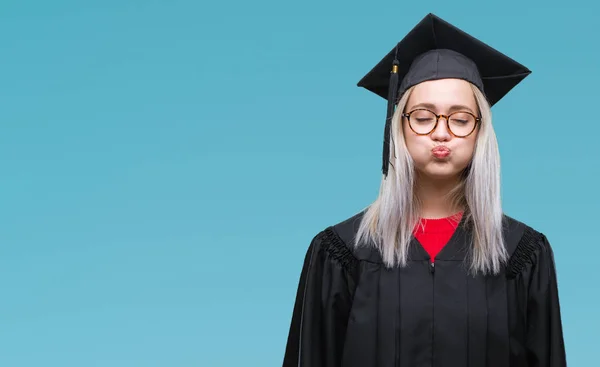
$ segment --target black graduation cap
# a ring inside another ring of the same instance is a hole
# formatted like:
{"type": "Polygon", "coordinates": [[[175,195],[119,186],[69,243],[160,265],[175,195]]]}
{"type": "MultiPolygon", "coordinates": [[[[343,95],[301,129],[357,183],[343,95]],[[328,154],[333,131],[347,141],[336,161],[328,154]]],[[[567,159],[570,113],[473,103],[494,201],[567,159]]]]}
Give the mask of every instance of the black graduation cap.
{"type": "Polygon", "coordinates": [[[470,82],[479,88],[486,97],[489,103],[493,105],[506,95],[510,90],[531,73],[529,69],[505,55],[440,18],[430,13],[423,18],[380,62],[359,81],[358,85],[388,100],[388,105],[384,136],[383,173],[387,175],[389,161],[388,157],[389,151],[390,121],[399,97],[409,88],[423,81],[447,78],[459,78],[470,82]]]}

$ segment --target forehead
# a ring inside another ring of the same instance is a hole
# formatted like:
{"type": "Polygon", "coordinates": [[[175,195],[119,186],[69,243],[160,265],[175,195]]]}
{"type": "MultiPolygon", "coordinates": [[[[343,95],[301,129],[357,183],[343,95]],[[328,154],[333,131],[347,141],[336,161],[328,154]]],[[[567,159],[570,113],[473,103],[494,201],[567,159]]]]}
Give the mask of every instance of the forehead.
{"type": "Polygon", "coordinates": [[[454,105],[464,105],[476,110],[477,105],[476,101],[470,84],[466,81],[458,79],[442,79],[423,82],[415,86],[408,101],[408,107],[418,104],[424,103],[436,105],[437,109],[443,110],[449,108],[454,105]]]}

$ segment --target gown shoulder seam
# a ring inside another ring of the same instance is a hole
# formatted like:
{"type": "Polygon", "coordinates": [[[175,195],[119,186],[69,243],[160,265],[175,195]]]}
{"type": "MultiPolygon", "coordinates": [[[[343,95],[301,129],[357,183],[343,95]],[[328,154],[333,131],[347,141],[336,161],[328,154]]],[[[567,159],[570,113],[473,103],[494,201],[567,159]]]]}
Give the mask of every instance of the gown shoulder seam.
{"type": "Polygon", "coordinates": [[[522,236],[517,245],[514,252],[508,261],[507,266],[506,275],[509,279],[513,279],[519,275],[527,266],[534,265],[536,261],[536,254],[541,248],[541,240],[543,235],[527,225],[522,236]]]}
{"type": "Polygon", "coordinates": [[[333,229],[332,227],[328,227],[321,232],[322,244],[322,248],[336,261],[344,268],[352,273],[358,265],[359,261],[333,229]]]}

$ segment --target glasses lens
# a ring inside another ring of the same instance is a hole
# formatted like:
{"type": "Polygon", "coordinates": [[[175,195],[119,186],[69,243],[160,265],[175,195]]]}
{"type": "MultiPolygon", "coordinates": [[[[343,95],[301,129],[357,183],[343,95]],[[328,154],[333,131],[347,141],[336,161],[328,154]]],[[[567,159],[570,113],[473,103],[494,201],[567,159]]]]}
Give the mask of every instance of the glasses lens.
{"type": "Polygon", "coordinates": [[[449,125],[450,130],[457,136],[465,136],[472,132],[475,126],[476,121],[474,116],[468,113],[459,112],[453,114],[450,116],[449,125]]]}
{"type": "Polygon", "coordinates": [[[432,112],[424,110],[414,110],[410,116],[409,122],[412,128],[416,133],[421,134],[427,134],[432,130],[435,125],[436,121],[436,116],[432,112]]]}

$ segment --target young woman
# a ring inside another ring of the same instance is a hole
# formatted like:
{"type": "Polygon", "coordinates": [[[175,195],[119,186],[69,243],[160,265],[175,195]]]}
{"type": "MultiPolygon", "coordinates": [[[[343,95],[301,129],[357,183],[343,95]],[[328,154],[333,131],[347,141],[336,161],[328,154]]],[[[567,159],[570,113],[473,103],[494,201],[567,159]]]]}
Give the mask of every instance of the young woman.
{"type": "Polygon", "coordinates": [[[389,104],[385,130],[382,180],[379,197],[363,211],[318,233],[310,244],[301,274],[283,365],[313,367],[383,367],[460,366],[479,367],[566,366],[556,275],[551,246],[543,234],[502,212],[500,198],[499,153],[492,125],[490,107],[530,73],[528,69],[430,13],[358,84],[387,99],[389,104]]]}

